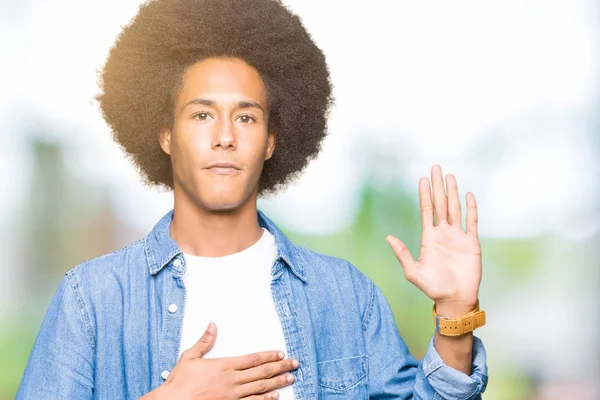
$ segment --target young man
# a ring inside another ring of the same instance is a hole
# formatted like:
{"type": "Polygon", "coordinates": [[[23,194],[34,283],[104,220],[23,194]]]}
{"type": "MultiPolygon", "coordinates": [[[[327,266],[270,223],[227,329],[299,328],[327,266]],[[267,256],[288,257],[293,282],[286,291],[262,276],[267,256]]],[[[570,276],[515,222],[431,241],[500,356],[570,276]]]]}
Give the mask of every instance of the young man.
{"type": "Polygon", "coordinates": [[[317,399],[477,399],[488,383],[485,350],[471,330],[484,323],[478,304],[481,264],[475,198],[467,193],[466,233],[462,228],[456,178],[446,175],[447,196],[440,166],[432,167],[433,206],[429,178],[421,178],[419,185],[423,228],[421,256],[415,262],[402,242],[391,235],[387,238],[408,279],[434,301],[437,313],[452,320],[437,319],[438,326],[422,362],[413,358],[397,330],[392,312],[381,290],[347,261],[312,252],[289,241],[271,220],[257,209],[257,195],[281,189],[319,152],[332,99],[326,62],[297,17],[275,0],[156,0],[141,6],[138,15],[121,33],[102,72],[101,109],[116,138],[148,182],[174,190],[174,209],[160,220],[149,235],[117,251],[83,263],[65,273],[41,327],[18,392],[17,399],[317,399]]]}

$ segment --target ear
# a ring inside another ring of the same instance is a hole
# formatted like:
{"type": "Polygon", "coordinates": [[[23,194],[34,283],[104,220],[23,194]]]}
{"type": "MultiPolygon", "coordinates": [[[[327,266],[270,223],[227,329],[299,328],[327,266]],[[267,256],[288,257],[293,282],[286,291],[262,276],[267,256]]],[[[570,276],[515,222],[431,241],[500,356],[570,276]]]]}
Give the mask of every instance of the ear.
{"type": "Polygon", "coordinates": [[[267,140],[267,147],[265,157],[265,161],[270,159],[272,156],[276,146],[276,136],[275,132],[269,132],[267,140]]]}
{"type": "Polygon", "coordinates": [[[171,153],[171,148],[170,144],[171,136],[172,133],[170,128],[162,128],[160,133],[159,140],[160,145],[162,149],[166,154],[170,155],[171,153]]]}

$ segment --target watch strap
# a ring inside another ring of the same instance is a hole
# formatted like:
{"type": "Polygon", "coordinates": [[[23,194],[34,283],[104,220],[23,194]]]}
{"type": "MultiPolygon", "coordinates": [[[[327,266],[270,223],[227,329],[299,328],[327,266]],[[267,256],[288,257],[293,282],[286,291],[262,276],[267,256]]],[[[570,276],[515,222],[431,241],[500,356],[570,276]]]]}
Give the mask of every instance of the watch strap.
{"type": "Polygon", "coordinates": [[[464,315],[451,318],[440,316],[436,313],[435,304],[432,310],[436,332],[444,336],[460,336],[469,332],[486,324],[486,316],[485,311],[479,309],[479,300],[475,309],[464,315]]]}

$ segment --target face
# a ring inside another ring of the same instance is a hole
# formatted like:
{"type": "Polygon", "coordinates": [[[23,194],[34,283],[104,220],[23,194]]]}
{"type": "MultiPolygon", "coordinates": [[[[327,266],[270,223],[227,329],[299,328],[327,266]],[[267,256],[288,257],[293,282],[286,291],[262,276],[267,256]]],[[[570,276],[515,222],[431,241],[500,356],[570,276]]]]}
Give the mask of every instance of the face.
{"type": "Polygon", "coordinates": [[[275,145],[275,134],[267,131],[268,114],[266,89],[257,70],[242,60],[234,58],[209,58],[195,64],[187,69],[183,77],[183,85],[175,103],[173,127],[162,129],[160,140],[161,148],[170,155],[174,176],[174,186],[175,196],[183,196],[198,206],[211,211],[224,211],[238,208],[250,200],[256,199],[258,182],[264,162],[272,156],[275,145]]]}

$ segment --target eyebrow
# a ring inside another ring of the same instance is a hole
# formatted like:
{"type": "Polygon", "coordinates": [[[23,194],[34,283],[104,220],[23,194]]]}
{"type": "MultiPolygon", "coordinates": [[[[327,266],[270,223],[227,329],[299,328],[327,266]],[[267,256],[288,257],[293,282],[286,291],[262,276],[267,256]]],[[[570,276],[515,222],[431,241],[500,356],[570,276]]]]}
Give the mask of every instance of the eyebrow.
{"type": "MultiPolygon", "coordinates": [[[[234,103],[234,109],[245,108],[255,108],[260,109],[263,113],[267,113],[263,106],[259,103],[254,101],[248,100],[242,100],[234,103]]],[[[214,100],[205,99],[201,98],[197,98],[189,101],[184,104],[182,108],[182,111],[186,109],[189,106],[195,104],[199,105],[203,105],[213,107],[217,104],[214,100]]]]}

